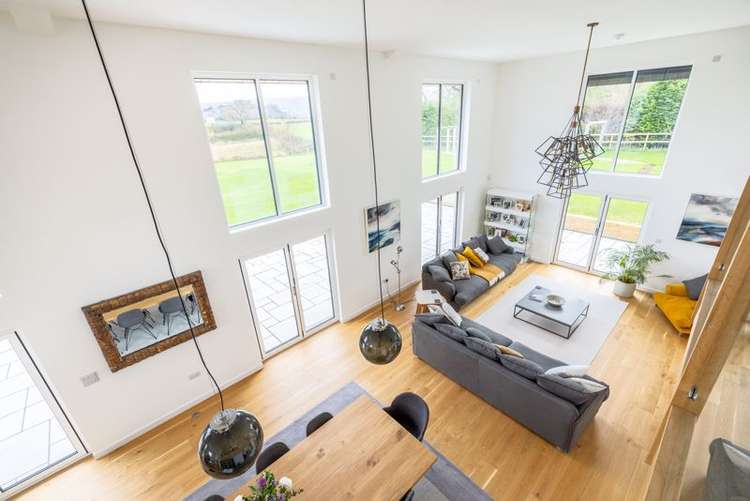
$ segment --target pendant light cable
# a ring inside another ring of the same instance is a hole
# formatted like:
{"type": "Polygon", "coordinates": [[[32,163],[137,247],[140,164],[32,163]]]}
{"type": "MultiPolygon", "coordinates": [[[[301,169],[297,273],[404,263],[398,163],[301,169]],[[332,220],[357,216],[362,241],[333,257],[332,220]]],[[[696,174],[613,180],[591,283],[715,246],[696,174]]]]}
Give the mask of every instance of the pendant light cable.
{"type": "Polygon", "coordinates": [[[381,248],[381,239],[379,213],[379,204],[376,159],[373,126],[373,119],[369,54],[368,32],[367,25],[367,11],[366,0],[362,0],[363,16],[364,34],[365,63],[367,90],[369,129],[373,171],[375,202],[376,228],[377,234],[377,246],[376,250],[377,254],[378,285],[380,301],[381,319],[385,322],[384,305],[384,299],[382,287],[381,248]]]}
{"type": "Polygon", "coordinates": [[[224,401],[221,389],[213,375],[210,371],[197,341],[192,322],[188,313],[184,298],[180,291],[178,282],[173,268],[172,261],[159,226],[157,218],[147,187],[142,170],[141,170],[119,101],[104,58],[96,32],[86,4],[86,0],[81,0],[86,19],[104,71],[116,108],[127,143],[133,163],[137,172],[140,183],[143,190],[155,231],[159,242],[165,256],[171,278],[181,302],[182,309],[188,324],[190,332],[201,362],[213,384],[217,390],[222,411],[224,410],[224,401]]]}
{"type": "Polygon", "coordinates": [[[590,51],[593,33],[594,28],[600,23],[596,22],[592,22],[587,25],[590,29],[585,56],[579,88],[577,97],[576,102],[576,108],[578,111],[580,104],[581,96],[583,89],[586,72],[590,51]]]}

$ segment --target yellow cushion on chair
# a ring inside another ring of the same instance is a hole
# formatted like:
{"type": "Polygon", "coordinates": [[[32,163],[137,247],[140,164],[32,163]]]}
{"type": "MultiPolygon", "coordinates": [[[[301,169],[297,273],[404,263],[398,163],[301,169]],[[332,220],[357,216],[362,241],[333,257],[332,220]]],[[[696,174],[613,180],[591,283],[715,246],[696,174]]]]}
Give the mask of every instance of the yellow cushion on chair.
{"type": "Polygon", "coordinates": [[[661,293],[654,293],[653,298],[657,306],[664,314],[677,331],[681,333],[689,333],[691,329],[693,313],[698,301],[693,300],[686,296],[661,293]]]}

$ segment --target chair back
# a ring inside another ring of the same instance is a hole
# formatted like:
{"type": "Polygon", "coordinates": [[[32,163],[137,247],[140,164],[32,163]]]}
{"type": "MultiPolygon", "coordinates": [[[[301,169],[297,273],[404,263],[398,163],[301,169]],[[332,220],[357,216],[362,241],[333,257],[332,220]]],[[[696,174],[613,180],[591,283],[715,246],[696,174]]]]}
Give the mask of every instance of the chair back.
{"type": "Polygon", "coordinates": [[[182,304],[181,300],[179,296],[176,296],[165,300],[160,303],[158,307],[159,311],[163,314],[167,314],[181,312],[183,311],[182,304]]]}
{"type": "Polygon", "coordinates": [[[256,472],[260,473],[267,468],[290,450],[288,446],[282,442],[275,442],[262,451],[259,455],[256,461],[256,472]]]}
{"type": "Polygon", "coordinates": [[[418,395],[410,392],[406,392],[396,396],[390,405],[384,409],[390,416],[400,424],[416,438],[422,442],[429,422],[429,408],[425,401],[418,395]]]}
{"type": "Polygon", "coordinates": [[[139,309],[132,309],[134,310],[129,310],[122,313],[117,316],[116,323],[122,328],[130,328],[140,324],[145,320],[145,314],[143,310],[139,309]]]}
{"type": "Polygon", "coordinates": [[[307,425],[306,430],[306,435],[309,436],[318,429],[322,426],[334,416],[328,412],[322,412],[310,420],[307,425]]]}

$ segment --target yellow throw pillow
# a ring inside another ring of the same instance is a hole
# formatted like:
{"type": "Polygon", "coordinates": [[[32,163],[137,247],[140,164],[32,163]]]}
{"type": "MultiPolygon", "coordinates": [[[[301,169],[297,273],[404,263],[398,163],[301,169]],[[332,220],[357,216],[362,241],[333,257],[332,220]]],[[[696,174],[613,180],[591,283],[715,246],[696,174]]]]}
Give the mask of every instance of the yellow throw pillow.
{"type": "Polygon", "coordinates": [[[471,263],[467,257],[460,253],[456,253],[456,256],[459,261],[466,261],[469,267],[469,271],[472,275],[473,274],[475,273],[475,269],[471,264],[471,263]]]}
{"type": "Polygon", "coordinates": [[[506,346],[496,344],[495,346],[499,349],[501,353],[510,356],[521,358],[525,358],[523,354],[517,351],[506,346]]]}
{"type": "Polygon", "coordinates": [[[472,265],[481,268],[485,264],[475,253],[470,247],[466,246],[463,250],[461,254],[463,254],[469,261],[472,265]]]}

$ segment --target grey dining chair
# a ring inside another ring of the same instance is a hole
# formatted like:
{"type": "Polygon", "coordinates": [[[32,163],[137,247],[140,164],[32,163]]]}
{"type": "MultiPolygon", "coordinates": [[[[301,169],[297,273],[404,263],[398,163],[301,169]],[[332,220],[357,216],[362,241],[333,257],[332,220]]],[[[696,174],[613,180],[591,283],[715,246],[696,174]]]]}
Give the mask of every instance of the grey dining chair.
{"type": "MultiPolygon", "coordinates": [[[[155,341],[157,337],[151,329],[152,325],[150,316],[146,310],[140,309],[133,309],[119,314],[113,324],[124,330],[125,350],[127,351],[129,347],[130,338],[133,331],[140,329],[149,334],[155,341]]],[[[110,331],[114,333],[110,326],[110,331]]]]}
{"type": "Polygon", "coordinates": [[[331,419],[334,418],[332,414],[328,412],[322,412],[313,418],[309,421],[306,427],[306,436],[309,436],[331,419]]]}
{"type": "Polygon", "coordinates": [[[429,419],[429,408],[425,401],[419,396],[410,392],[406,392],[400,394],[395,397],[390,406],[383,409],[387,413],[418,440],[422,441],[428,425],[429,419]]]}
{"type": "Polygon", "coordinates": [[[183,309],[182,302],[179,296],[174,297],[170,298],[163,301],[159,304],[158,309],[162,316],[163,322],[167,329],[167,336],[171,335],[171,329],[174,317],[184,317],[187,324],[188,320],[183,309]]]}
{"type": "Polygon", "coordinates": [[[256,472],[260,473],[271,465],[290,450],[286,444],[282,442],[275,442],[263,450],[259,455],[256,461],[256,472]]]}

